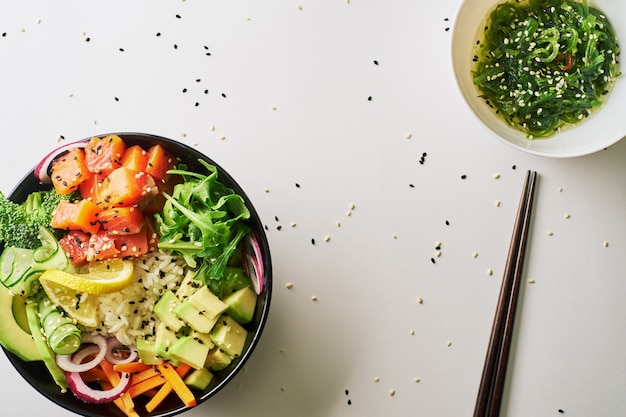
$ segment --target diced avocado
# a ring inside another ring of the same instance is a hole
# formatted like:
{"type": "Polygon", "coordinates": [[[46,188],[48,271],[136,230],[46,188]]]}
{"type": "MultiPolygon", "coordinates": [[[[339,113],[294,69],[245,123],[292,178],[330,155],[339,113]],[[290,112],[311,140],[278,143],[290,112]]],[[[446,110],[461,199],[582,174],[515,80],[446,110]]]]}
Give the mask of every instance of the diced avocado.
{"type": "Polygon", "coordinates": [[[245,287],[224,298],[223,301],[228,307],[227,314],[241,324],[249,323],[253,318],[256,305],[257,297],[256,293],[249,287],[245,287]]]}
{"type": "Polygon", "coordinates": [[[161,322],[158,326],[156,331],[155,346],[155,351],[157,356],[169,361],[173,361],[169,353],[169,350],[174,343],[178,340],[178,336],[176,332],[169,328],[165,323],[161,322]]]}
{"type": "Polygon", "coordinates": [[[210,346],[206,345],[199,339],[189,336],[184,336],[176,341],[170,348],[168,352],[171,358],[178,360],[180,362],[185,363],[195,369],[199,369],[203,367],[207,356],[210,350],[210,346]]]}
{"type": "Polygon", "coordinates": [[[230,364],[232,360],[231,356],[219,348],[215,346],[208,354],[204,365],[206,368],[217,372],[225,368],[230,364]]]}
{"type": "Polygon", "coordinates": [[[192,295],[189,298],[189,302],[202,312],[209,318],[214,318],[218,316],[226,310],[228,306],[221,301],[218,297],[211,292],[207,286],[204,286],[192,295]]]}
{"type": "Polygon", "coordinates": [[[207,368],[201,367],[203,368],[196,369],[184,379],[185,384],[192,388],[200,390],[204,390],[208,387],[214,376],[207,368]]]}
{"type": "Polygon", "coordinates": [[[207,333],[203,333],[193,330],[189,335],[198,340],[212,348],[215,346],[209,334],[207,333]]]}
{"type": "Polygon", "coordinates": [[[159,365],[163,363],[163,358],[159,357],[156,351],[156,343],[152,341],[149,341],[143,338],[138,338],[136,342],[136,346],[139,357],[142,362],[147,365],[159,365]]]}
{"type": "Polygon", "coordinates": [[[231,356],[236,357],[240,356],[243,350],[247,335],[247,331],[236,321],[232,318],[226,315],[222,315],[219,319],[211,332],[211,338],[216,345],[231,356]]]}
{"type": "Polygon", "coordinates": [[[184,326],[184,323],[173,311],[176,306],[180,304],[179,300],[176,296],[173,291],[167,291],[163,293],[154,307],[154,312],[160,320],[168,326],[171,330],[178,331],[184,326]]]}
{"type": "Polygon", "coordinates": [[[176,291],[176,295],[179,300],[184,301],[187,299],[200,288],[204,285],[195,279],[195,272],[190,270],[186,274],[183,279],[179,287],[176,291]]]}
{"type": "Polygon", "coordinates": [[[12,307],[14,298],[9,289],[0,284],[0,318],[0,343],[3,347],[17,356],[24,361],[33,361],[42,360],[41,354],[37,348],[32,336],[21,327],[16,320],[13,314],[12,307]]]}
{"type": "Polygon", "coordinates": [[[187,300],[175,307],[174,312],[178,317],[184,321],[193,329],[201,333],[209,333],[217,320],[217,318],[210,318],[207,316],[187,300]]]}

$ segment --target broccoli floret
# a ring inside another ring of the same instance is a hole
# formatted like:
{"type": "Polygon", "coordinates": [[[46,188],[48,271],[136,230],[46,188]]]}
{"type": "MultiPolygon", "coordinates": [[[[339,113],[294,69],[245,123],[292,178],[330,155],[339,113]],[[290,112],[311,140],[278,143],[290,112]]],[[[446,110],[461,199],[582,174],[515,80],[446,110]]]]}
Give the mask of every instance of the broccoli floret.
{"type": "Polygon", "coordinates": [[[75,193],[64,195],[57,195],[54,190],[45,190],[43,191],[37,191],[29,194],[24,202],[20,204],[10,200],[0,191],[0,242],[4,242],[5,246],[12,246],[29,249],[35,249],[41,245],[38,235],[39,227],[45,227],[58,237],[59,232],[50,227],[50,223],[52,219],[53,212],[61,200],[68,200],[73,201],[78,198],[75,193]]]}

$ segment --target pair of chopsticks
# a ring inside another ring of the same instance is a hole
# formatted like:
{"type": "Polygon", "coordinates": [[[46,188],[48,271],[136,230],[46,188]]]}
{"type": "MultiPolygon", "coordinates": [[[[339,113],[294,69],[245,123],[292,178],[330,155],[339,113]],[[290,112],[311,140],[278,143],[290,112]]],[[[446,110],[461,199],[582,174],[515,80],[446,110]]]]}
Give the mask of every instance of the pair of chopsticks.
{"type": "Polygon", "coordinates": [[[533,201],[536,176],[536,172],[527,171],[523,191],[520,201],[508,254],[493,323],[473,417],[495,417],[499,416],[504,389],[505,376],[513,332],[513,328],[518,299],[525,252],[533,201]]]}

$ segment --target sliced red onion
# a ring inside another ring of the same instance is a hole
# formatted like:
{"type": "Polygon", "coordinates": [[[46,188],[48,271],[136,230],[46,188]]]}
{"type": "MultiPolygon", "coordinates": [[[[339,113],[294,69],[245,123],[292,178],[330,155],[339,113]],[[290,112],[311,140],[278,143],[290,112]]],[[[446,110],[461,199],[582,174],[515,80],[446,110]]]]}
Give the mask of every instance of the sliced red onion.
{"type": "Polygon", "coordinates": [[[60,155],[72,149],[77,148],[85,148],[89,140],[82,140],[76,142],[68,143],[61,146],[52,151],[41,160],[34,170],[34,174],[37,179],[42,183],[50,183],[51,181],[50,175],[52,162],[60,155]]]}
{"type": "Polygon", "coordinates": [[[264,284],[264,271],[263,260],[259,243],[254,233],[246,238],[246,244],[245,264],[246,268],[245,269],[252,282],[253,287],[257,295],[262,292],[264,284]],[[249,248],[251,248],[251,254],[249,248]]]}
{"type": "Polygon", "coordinates": [[[120,382],[114,387],[108,390],[97,390],[90,387],[84,382],[79,372],[66,372],[66,380],[70,389],[77,398],[89,403],[101,404],[111,402],[122,396],[126,391],[130,385],[131,379],[130,374],[125,372],[120,374],[120,382]]]}
{"type": "Polygon", "coordinates": [[[63,370],[67,372],[85,372],[95,367],[105,358],[107,351],[107,341],[105,337],[101,335],[97,335],[83,334],[82,339],[82,344],[93,344],[98,348],[97,352],[92,346],[87,346],[83,347],[78,351],[72,355],[56,355],[56,361],[58,366],[63,370]],[[87,362],[81,363],[84,358],[95,353],[94,358],[87,362]],[[86,353],[82,351],[86,349],[91,349],[86,353]],[[74,360],[75,357],[80,360],[74,360]]]}
{"type": "Polygon", "coordinates": [[[107,342],[107,349],[105,357],[107,361],[113,364],[120,364],[132,362],[138,358],[138,354],[137,350],[135,346],[126,346],[120,343],[115,337],[110,337],[107,342]],[[127,352],[127,355],[121,355],[121,352],[127,352]],[[121,347],[124,349],[119,349],[121,347]]]}

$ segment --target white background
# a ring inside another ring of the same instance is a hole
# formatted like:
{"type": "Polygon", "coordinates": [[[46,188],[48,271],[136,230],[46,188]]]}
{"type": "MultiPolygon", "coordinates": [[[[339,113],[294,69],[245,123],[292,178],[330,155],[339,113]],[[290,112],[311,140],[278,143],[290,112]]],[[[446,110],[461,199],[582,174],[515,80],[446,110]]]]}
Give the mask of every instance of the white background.
{"type": "MultiPolygon", "coordinates": [[[[626,314],[626,190],[626,141],[593,155],[572,159],[550,159],[529,155],[501,143],[474,118],[456,89],[449,58],[450,30],[460,1],[285,0],[267,1],[81,1],[5,0],[0,5],[0,123],[4,151],[0,153],[0,190],[7,193],[46,153],[60,144],[102,133],[126,131],[160,134],[196,147],[232,174],[246,191],[267,227],[272,253],[275,283],[270,317],[264,335],[244,371],[211,400],[184,414],[189,417],[282,416],[396,416],[452,417],[472,414],[501,277],[524,176],[529,169],[539,172],[533,222],[503,414],[511,417],[576,416],[615,416],[625,414],[626,337],[622,328],[626,314]],[[430,262],[440,241],[441,256],[430,262]]],[[[0,417],[68,417],[73,415],[38,395],[0,354],[0,417]]]]}

